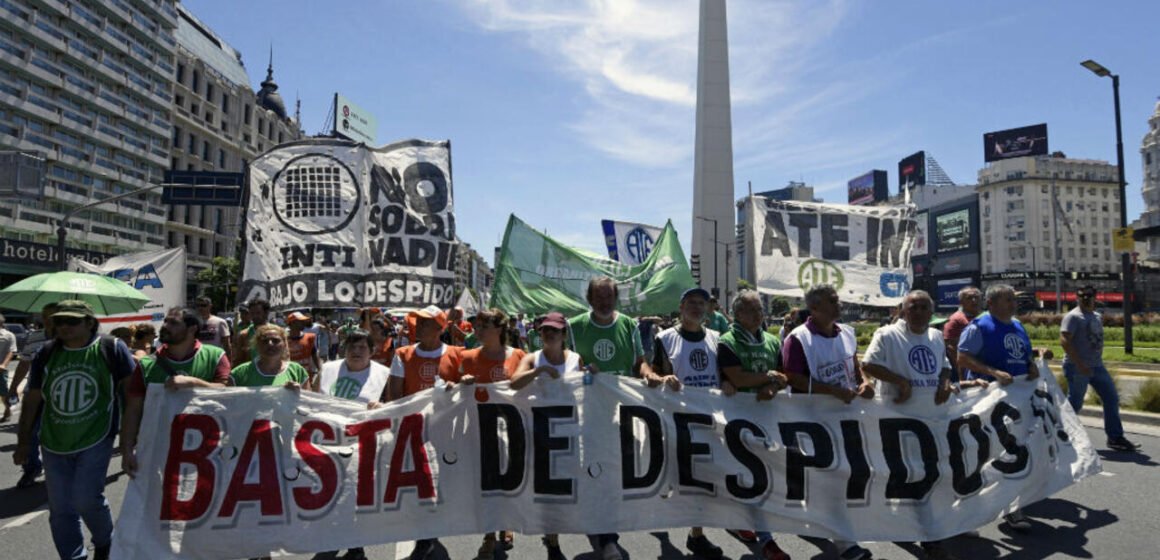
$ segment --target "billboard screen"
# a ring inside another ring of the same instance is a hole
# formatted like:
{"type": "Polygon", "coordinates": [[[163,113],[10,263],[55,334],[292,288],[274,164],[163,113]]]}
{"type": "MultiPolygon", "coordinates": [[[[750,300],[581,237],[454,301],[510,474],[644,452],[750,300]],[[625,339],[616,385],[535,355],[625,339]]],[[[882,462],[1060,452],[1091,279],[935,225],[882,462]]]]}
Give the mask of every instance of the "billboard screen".
{"type": "Polygon", "coordinates": [[[334,130],[335,134],[357,142],[361,142],[370,147],[375,147],[375,139],[377,124],[375,118],[369,112],[359,107],[339,93],[336,93],[334,107],[334,130]]]}
{"type": "Polygon", "coordinates": [[[937,242],[937,252],[941,254],[968,249],[970,247],[971,233],[970,208],[963,208],[935,216],[935,235],[937,242]]]}
{"type": "Polygon", "coordinates": [[[861,205],[870,203],[875,200],[874,183],[874,172],[872,171],[848,181],[848,204],[853,205],[861,205]]]}
{"type": "Polygon", "coordinates": [[[1039,124],[1030,126],[987,133],[983,135],[984,153],[985,162],[992,162],[1005,159],[1028,156],[1048,154],[1048,137],[1046,124],[1039,124]]]}
{"type": "Polygon", "coordinates": [[[911,187],[925,185],[926,179],[925,151],[920,151],[901,160],[898,165],[899,183],[899,191],[901,194],[908,185],[911,187]]]}
{"type": "Polygon", "coordinates": [[[887,173],[881,170],[873,170],[848,181],[848,205],[862,205],[887,200],[889,196],[887,173]]]}
{"type": "Polygon", "coordinates": [[[965,277],[951,278],[937,280],[935,292],[932,296],[936,303],[936,306],[940,309],[952,309],[957,308],[959,304],[958,297],[958,292],[963,288],[974,284],[973,278],[969,276],[965,277]]]}

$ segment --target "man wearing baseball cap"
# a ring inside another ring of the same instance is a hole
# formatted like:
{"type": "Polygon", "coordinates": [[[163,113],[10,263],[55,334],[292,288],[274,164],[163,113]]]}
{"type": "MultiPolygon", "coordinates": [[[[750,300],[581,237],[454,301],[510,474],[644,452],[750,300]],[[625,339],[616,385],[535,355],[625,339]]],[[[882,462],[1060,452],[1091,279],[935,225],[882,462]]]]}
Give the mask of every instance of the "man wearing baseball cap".
{"type": "Polygon", "coordinates": [[[1061,325],[1061,344],[1065,353],[1063,368],[1068,384],[1068,399],[1077,414],[1083,406],[1086,393],[1089,385],[1096,391],[1102,403],[1106,436],[1108,448],[1118,451],[1136,451],[1140,446],[1125,438],[1119,412],[1119,398],[1115,384],[1102,360],[1104,337],[1101,314],[1095,313],[1096,289],[1089,285],[1077,290],[1077,305],[1064,316],[1061,325]]]}
{"type": "Polygon", "coordinates": [[[43,347],[34,358],[29,377],[27,395],[23,401],[18,444],[12,456],[16,464],[24,464],[28,457],[32,429],[37,410],[43,407],[40,430],[50,514],[50,529],[60,558],[83,559],[88,558],[81,528],[82,519],[91,532],[95,559],[108,559],[113,531],[112,515],[104,494],[105,478],[113,450],[113,442],[119,423],[118,385],[137,370],[138,365],[127,347],[115,338],[98,336],[98,321],[91,307],[82,300],[61,301],[52,318],[56,339],[43,347]]]}
{"type": "MultiPolygon", "coordinates": [[[[661,331],[655,339],[652,367],[643,377],[650,386],[657,387],[664,384],[675,391],[686,385],[693,387],[716,388],[721,386],[717,363],[718,331],[703,328],[710,293],[699,286],[685,291],[680,299],[680,324],[661,331]]],[[[686,547],[695,555],[708,560],[722,558],[723,550],[711,542],[700,527],[692,527],[686,541],[686,547]]]]}

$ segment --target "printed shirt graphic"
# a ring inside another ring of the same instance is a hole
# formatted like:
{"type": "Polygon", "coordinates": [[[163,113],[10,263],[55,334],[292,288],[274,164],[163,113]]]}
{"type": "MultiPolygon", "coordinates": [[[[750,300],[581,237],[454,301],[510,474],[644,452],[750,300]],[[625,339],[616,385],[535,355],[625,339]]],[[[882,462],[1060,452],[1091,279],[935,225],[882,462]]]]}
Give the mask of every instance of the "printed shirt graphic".
{"type": "Polygon", "coordinates": [[[484,384],[508,380],[515,371],[525,354],[523,350],[506,346],[504,358],[499,360],[489,358],[484,355],[483,347],[475,349],[463,351],[457,381],[464,375],[474,375],[476,383],[484,384]]]}
{"type": "Polygon", "coordinates": [[[612,324],[605,326],[598,325],[593,322],[589,313],[584,313],[569,320],[574,350],[579,353],[585,364],[594,365],[602,372],[629,376],[633,375],[632,368],[638,358],[644,356],[644,352],[639,330],[634,319],[618,312],[612,324]]]}
{"type": "Polygon", "coordinates": [[[257,366],[257,361],[252,361],[234,368],[231,373],[231,378],[234,386],[243,387],[280,386],[291,380],[299,384],[305,383],[309,376],[306,370],[299,364],[295,362],[286,362],[282,371],[272,374],[260,370],[257,366]]]}
{"type": "MultiPolygon", "coordinates": [[[[42,388],[44,399],[43,414],[40,431],[41,442],[45,449],[57,453],[72,453],[82,451],[102,441],[113,433],[116,414],[115,386],[118,381],[109,370],[100,351],[99,337],[95,337],[87,347],[71,349],[62,346],[54,351],[45,365],[42,379],[30,380],[30,386],[42,388]]],[[[127,348],[119,344],[118,358],[122,348],[127,355],[127,348]]]]}
{"type": "MultiPolygon", "coordinates": [[[[949,360],[946,355],[945,344],[942,333],[935,329],[929,329],[923,334],[912,333],[907,325],[903,322],[889,325],[876,330],[862,360],[864,364],[875,364],[907,379],[914,390],[937,390],[941,371],[950,368],[949,360]]],[[[898,388],[893,384],[878,380],[876,390],[885,398],[893,399],[898,396],[898,388]]]]}
{"type": "Polygon", "coordinates": [[[684,338],[676,327],[665,329],[656,338],[662,345],[672,367],[672,373],[685,385],[693,387],[719,388],[719,374],[717,364],[717,349],[719,336],[717,331],[709,329],[702,330],[705,334],[704,338],[698,341],[691,341],[684,338]]]}
{"type": "Polygon", "coordinates": [[[381,364],[371,361],[369,367],[356,371],[350,370],[347,366],[346,360],[335,360],[323,364],[320,376],[320,387],[325,394],[348,400],[356,400],[366,403],[379,400],[386,385],[389,374],[389,370],[381,364]]]}
{"type": "Polygon", "coordinates": [[[223,319],[215,315],[211,315],[204,323],[203,327],[198,331],[197,336],[198,340],[206,344],[210,344],[216,346],[222,346],[224,340],[228,339],[231,335],[228,323],[223,319]]]}
{"type": "Polygon", "coordinates": [[[459,363],[461,358],[461,348],[442,344],[437,350],[431,351],[420,350],[417,344],[402,347],[395,353],[390,370],[390,376],[404,379],[404,395],[411,395],[440,384],[440,380],[458,380],[459,363]]]}
{"type": "MultiPolygon", "coordinates": [[[[781,369],[781,342],[779,338],[765,331],[760,331],[760,339],[751,333],[747,333],[737,326],[733,328],[719,338],[718,363],[723,367],[728,365],[724,360],[724,353],[731,352],[740,363],[743,371],[761,373],[781,369]]],[[[737,388],[741,392],[757,392],[761,387],[737,388]]]]}

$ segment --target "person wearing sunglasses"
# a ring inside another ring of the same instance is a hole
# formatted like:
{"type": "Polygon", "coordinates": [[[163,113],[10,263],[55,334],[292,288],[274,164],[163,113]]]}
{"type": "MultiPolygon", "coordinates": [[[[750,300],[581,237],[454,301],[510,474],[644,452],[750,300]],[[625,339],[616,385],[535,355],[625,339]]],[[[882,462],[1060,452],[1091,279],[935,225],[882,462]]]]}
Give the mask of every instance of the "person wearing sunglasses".
{"type": "Polygon", "coordinates": [[[1135,452],[1140,446],[1125,437],[1119,411],[1119,396],[1114,382],[1102,360],[1104,337],[1101,314],[1095,312],[1096,289],[1089,285],[1077,290],[1077,305],[1064,316],[1061,325],[1061,344],[1064,351],[1063,368],[1068,384],[1068,400],[1077,414],[1082,409],[1089,384],[1096,392],[1102,403],[1107,447],[1116,451],[1135,452]]]}
{"type": "Polygon", "coordinates": [[[305,368],[298,363],[290,360],[289,347],[286,330],[277,325],[268,323],[254,327],[251,338],[251,354],[258,357],[232,369],[231,376],[232,385],[242,387],[273,386],[289,386],[295,388],[308,383],[309,376],[305,368]]]}

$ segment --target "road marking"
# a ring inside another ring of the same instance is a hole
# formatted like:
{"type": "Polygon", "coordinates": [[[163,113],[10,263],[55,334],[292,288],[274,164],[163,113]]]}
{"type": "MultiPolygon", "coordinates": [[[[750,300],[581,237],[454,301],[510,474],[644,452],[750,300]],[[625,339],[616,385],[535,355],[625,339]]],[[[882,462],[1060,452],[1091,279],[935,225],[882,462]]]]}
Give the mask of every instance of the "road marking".
{"type": "Polygon", "coordinates": [[[1101,475],[1099,476],[1112,477],[1116,476],[1116,474],[1111,472],[1103,471],[1102,471],[1097,474],[1101,475]]]}
{"type": "Polygon", "coordinates": [[[47,504],[31,512],[17,517],[0,528],[0,531],[6,530],[24,525],[29,523],[38,516],[47,512],[47,504]]]}

